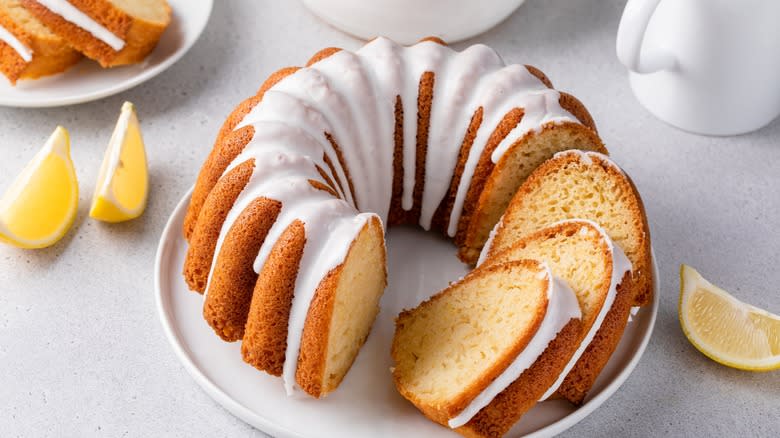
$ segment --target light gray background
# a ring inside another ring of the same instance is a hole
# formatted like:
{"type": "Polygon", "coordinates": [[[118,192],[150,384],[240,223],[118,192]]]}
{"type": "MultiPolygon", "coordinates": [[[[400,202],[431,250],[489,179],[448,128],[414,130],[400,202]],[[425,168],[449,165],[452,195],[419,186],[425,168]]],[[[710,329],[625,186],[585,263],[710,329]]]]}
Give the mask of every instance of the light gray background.
{"type": "MultiPolygon", "coordinates": [[[[225,115],[278,67],[303,64],[310,55],[326,45],[357,49],[362,43],[322,24],[296,1],[245,1],[217,1],[207,30],[188,55],[163,74],[141,86],[102,101],[56,109],[0,109],[0,189],[5,189],[58,123],[70,129],[72,152],[81,186],[80,207],[75,226],[62,241],[49,249],[30,251],[0,246],[0,436],[264,436],[225,411],[200,389],[179,364],[161,330],[153,298],[153,262],[159,235],[172,208],[191,184],[225,115]],[[139,220],[108,226],[87,218],[88,205],[105,147],[124,99],[137,104],[148,149],[152,186],[147,212],[139,220]]],[[[730,138],[701,137],[678,131],[653,118],[633,99],[625,73],[614,56],[614,37],[624,2],[616,0],[529,0],[509,20],[471,41],[491,44],[507,61],[533,64],[543,69],[558,88],[572,92],[587,104],[613,157],[632,175],[644,198],[661,275],[661,305],[655,332],[642,361],[622,388],[596,412],[570,430],[567,436],[776,436],[780,427],[780,375],[746,373],[720,366],[701,355],[684,339],[677,317],[679,263],[688,263],[744,301],[780,313],[778,254],[780,219],[780,121],[750,135],[730,138]]]]}

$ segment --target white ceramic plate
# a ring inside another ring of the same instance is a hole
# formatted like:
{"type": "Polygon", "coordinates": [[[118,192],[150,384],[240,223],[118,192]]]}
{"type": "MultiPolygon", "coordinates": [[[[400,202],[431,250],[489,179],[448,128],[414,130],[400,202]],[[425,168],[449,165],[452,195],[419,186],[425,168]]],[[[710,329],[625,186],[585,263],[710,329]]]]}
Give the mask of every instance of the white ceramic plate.
{"type": "Polygon", "coordinates": [[[0,75],[0,105],[18,107],[51,107],[75,104],[95,100],[121,92],[149,80],[169,67],[177,61],[193,46],[205,27],[211,12],[213,0],[168,0],[173,12],[172,21],[155,49],[142,63],[108,69],[101,68],[96,62],[86,59],[63,73],[35,80],[20,80],[14,88],[4,76],[0,75]]]}
{"type": "MultiPolygon", "coordinates": [[[[412,307],[467,272],[468,268],[456,259],[454,246],[444,239],[417,229],[400,227],[391,229],[388,238],[388,264],[389,284],[381,303],[382,309],[368,339],[352,368],[339,388],[325,399],[317,400],[301,395],[287,397],[280,379],[258,371],[241,360],[240,343],[225,343],[218,338],[202,317],[202,296],[188,290],[181,273],[187,246],[182,235],[182,224],[190,196],[189,192],[176,207],[162,235],[155,264],[155,282],[158,310],[166,335],[185,368],[205,391],[233,414],[259,429],[276,437],[336,437],[353,436],[366,437],[445,438],[455,436],[452,432],[427,420],[396,392],[391,378],[389,348],[394,330],[393,319],[402,308],[412,307]]],[[[637,364],[650,338],[657,312],[659,291],[656,285],[653,304],[638,311],[632,318],[617,349],[594,386],[586,403],[578,409],[561,400],[543,402],[528,412],[508,435],[550,436],[564,431],[591,413],[619,388],[637,364]]]]}

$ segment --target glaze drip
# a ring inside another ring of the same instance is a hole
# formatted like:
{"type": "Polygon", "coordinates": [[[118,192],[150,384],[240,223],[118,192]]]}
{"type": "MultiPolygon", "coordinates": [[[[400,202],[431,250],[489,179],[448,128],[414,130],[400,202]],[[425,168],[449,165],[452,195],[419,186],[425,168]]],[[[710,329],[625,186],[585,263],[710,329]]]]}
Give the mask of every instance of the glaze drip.
{"type": "Polygon", "coordinates": [[[26,63],[32,61],[33,54],[32,50],[23,43],[4,27],[0,26],[0,41],[4,42],[10,46],[26,63]]]}
{"type": "Polygon", "coordinates": [[[91,34],[92,36],[106,44],[114,50],[119,51],[123,49],[126,42],[114,34],[105,27],[83,12],[66,0],[38,0],[36,1],[52,12],[60,16],[65,20],[77,26],[91,34]]]}

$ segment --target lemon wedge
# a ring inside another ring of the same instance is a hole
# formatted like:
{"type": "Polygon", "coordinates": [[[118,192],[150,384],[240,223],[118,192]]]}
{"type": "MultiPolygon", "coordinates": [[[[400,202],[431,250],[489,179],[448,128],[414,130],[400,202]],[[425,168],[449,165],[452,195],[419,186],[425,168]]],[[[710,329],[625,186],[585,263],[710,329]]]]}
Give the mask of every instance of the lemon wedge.
{"type": "Polygon", "coordinates": [[[70,143],[68,131],[61,126],[56,128],[44,146],[27,165],[0,199],[0,241],[22,248],[41,248],[51,246],[64,236],[73,223],[77,212],[78,202],[78,185],[75,171],[70,155],[70,143]]]}
{"type": "Polygon", "coordinates": [[[725,291],[710,283],[691,267],[682,264],[681,269],[681,291],[679,305],[679,316],[682,328],[689,341],[701,352],[718,363],[738,369],[754,371],[766,371],[780,368],[780,316],[774,315],[738,300],[725,291]]]}
{"type": "Polygon", "coordinates": [[[102,163],[89,215],[93,218],[108,222],[120,222],[136,218],[142,214],[146,206],[148,191],[148,175],[146,153],[134,105],[129,102],[124,102],[118,121],[111,138],[102,163]]]}

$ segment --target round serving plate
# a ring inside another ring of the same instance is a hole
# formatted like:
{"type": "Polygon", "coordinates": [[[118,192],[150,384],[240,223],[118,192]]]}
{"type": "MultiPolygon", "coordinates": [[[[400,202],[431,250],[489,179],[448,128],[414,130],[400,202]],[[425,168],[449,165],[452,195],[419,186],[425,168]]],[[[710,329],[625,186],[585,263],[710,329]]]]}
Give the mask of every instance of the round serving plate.
{"type": "MultiPolygon", "coordinates": [[[[410,308],[468,272],[468,267],[457,260],[454,245],[438,236],[410,227],[397,227],[390,230],[387,238],[389,283],[381,302],[381,311],[367,341],[340,387],[326,398],[319,400],[300,394],[286,396],[281,380],[258,371],[241,360],[240,343],[225,343],[218,338],[202,317],[202,296],[188,290],[181,273],[187,246],[182,234],[182,225],[191,191],[176,206],[162,234],[155,263],[155,291],[159,314],[165,332],[178,358],[199,385],[220,404],[235,415],[255,427],[276,437],[339,437],[348,436],[445,438],[455,436],[453,432],[429,421],[396,392],[390,374],[391,359],[389,353],[394,327],[394,317],[404,308],[410,308]]],[[[615,352],[593,387],[585,404],[577,408],[562,400],[540,402],[519,421],[507,436],[550,436],[566,430],[592,412],[612,395],[628,377],[639,361],[650,338],[658,309],[658,271],[653,260],[656,287],[652,304],[634,312],[615,352]]]]}
{"type": "Polygon", "coordinates": [[[125,66],[106,69],[100,67],[97,63],[86,58],[63,73],[35,80],[21,80],[13,87],[4,77],[0,76],[0,106],[23,107],[54,107],[81,103],[95,100],[119,93],[149,80],[165,70],[181,58],[194,44],[205,28],[213,6],[213,0],[167,0],[173,12],[171,23],[162,36],[156,48],[141,63],[125,66]]]}

